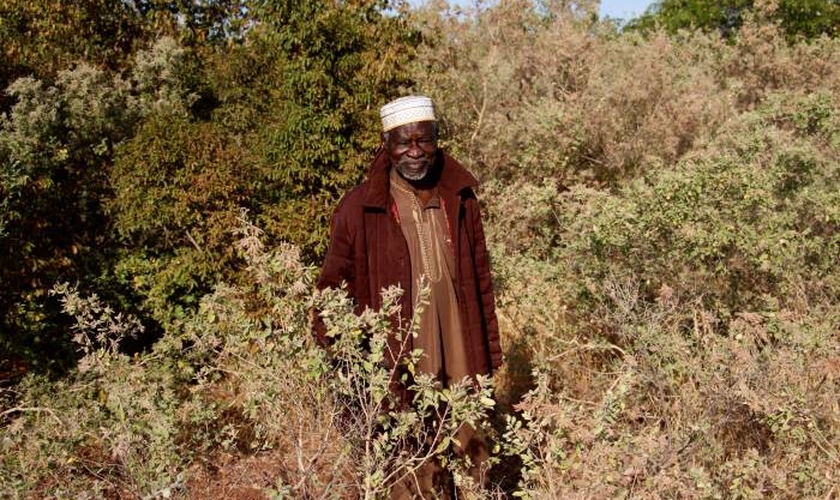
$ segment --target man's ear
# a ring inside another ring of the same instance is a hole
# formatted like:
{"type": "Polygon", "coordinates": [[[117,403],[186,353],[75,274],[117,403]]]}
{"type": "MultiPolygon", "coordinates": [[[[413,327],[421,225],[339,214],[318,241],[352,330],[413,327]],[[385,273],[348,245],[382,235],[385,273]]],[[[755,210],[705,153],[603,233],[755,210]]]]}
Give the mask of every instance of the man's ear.
{"type": "Polygon", "coordinates": [[[384,147],[387,142],[388,138],[388,132],[383,132],[380,134],[381,140],[381,146],[384,147]]]}

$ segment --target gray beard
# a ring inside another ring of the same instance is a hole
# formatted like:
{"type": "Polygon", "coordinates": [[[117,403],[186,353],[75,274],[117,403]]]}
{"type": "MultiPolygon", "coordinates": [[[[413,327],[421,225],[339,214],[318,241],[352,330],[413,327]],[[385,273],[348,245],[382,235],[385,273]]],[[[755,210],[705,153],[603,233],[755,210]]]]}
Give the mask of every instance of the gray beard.
{"type": "Polygon", "coordinates": [[[399,165],[397,165],[397,170],[401,176],[405,179],[409,181],[418,181],[423,179],[427,174],[429,169],[427,168],[420,172],[414,173],[416,172],[409,172],[405,170],[399,165]]]}

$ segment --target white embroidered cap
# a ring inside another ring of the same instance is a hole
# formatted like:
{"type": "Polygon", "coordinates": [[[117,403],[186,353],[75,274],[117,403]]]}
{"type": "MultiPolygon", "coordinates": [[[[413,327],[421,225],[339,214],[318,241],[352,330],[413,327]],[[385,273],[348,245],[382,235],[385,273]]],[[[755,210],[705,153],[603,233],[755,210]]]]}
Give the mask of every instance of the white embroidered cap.
{"type": "Polygon", "coordinates": [[[402,97],[388,103],[380,108],[380,115],[384,132],[388,131],[405,124],[424,121],[436,121],[433,104],[429,97],[419,96],[408,96],[402,97]]]}

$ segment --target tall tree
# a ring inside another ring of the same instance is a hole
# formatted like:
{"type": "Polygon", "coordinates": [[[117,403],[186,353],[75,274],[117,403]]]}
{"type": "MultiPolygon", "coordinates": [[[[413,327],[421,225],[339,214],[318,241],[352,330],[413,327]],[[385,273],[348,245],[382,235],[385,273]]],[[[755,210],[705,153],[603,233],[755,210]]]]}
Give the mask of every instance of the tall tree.
{"type": "Polygon", "coordinates": [[[120,147],[110,180],[116,192],[109,208],[125,247],[118,272],[144,299],[144,310],[166,327],[174,322],[218,279],[236,279],[232,228],[241,208],[247,208],[272,241],[284,240],[300,245],[311,259],[324,251],[328,218],[340,194],[361,178],[379,141],[376,109],[412,81],[405,68],[418,40],[400,16],[385,12],[389,4],[383,1],[326,2],[319,0],[251,2],[247,9],[249,27],[241,42],[219,46],[203,60],[199,73],[207,92],[201,112],[186,116],[164,111],[147,117],[137,135],[120,147]]]}
{"type": "Polygon", "coordinates": [[[131,136],[139,119],[164,102],[181,99],[175,81],[190,82],[190,72],[174,73],[183,62],[183,51],[160,42],[163,35],[174,36],[197,47],[218,39],[225,28],[235,29],[240,18],[235,1],[189,2],[135,2],[119,0],[85,0],[66,2],[54,0],[10,0],[0,3],[0,45],[3,49],[4,64],[0,65],[0,287],[0,351],[46,368],[68,360],[60,317],[48,298],[48,291],[58,279],[91,284],[107,271],[109,255],[116,244],[109,232],[110,222],[101,205],[110,192],[108,175],[115,146],[131,136]]]}
{"type": "Polygon", "coordinates": [[[312,257],[324,249],[328,215],[338,196],[364,174],[366,163],[377,144],[376,108],[412,81],[404,70],[418,39],[387,0],[328,1],[314,0],[239,1],[83,0],[69,4],[47,0],[30,3],[14,0],[3,5],[0,36],[12,64],[4,67],[1,84],[10,84],[0,122],[0,278],[4,282],[0,294],[0,347],[42,365],[67,356],[58,352],[64,332],[47,294],[57,279],[78,282],[89,288],[109,291],[166,328],[220,277],[235,278],[231,230],[241,207],[250,209],[273,239],[299,243],[312,257]]]}
{"type": "MultiPolygon", "coordinates": [[[[725,36],[733,36],[742,24],[746,13],[757,7],[756,0],[662,0],[653,4],[644,15],[628,24],[628,28],[646,30],[658,25],[671,32],[683,29],[699,29],[709,31],[718,31],[725,36]]],[[[822,35],[834,37],[840,34],[840,2],[836,0],[778,0],[774,6],[770,6],[771,18],[781,26],[791,41],[802,38],[809,39],[822,35]]]]}

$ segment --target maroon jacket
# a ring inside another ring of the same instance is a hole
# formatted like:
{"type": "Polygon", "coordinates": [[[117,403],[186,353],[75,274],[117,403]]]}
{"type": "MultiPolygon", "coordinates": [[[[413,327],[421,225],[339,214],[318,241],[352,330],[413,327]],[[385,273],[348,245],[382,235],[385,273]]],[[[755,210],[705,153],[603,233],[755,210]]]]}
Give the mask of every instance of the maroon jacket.
{"type": "MultiPolygon", "coordinates": [[[[389,160],[381,149],[373,161],[366,180],[343,197],[332,217],[330,242],[317,288],[338,287],[345,282],[359,312],[369,307],[377,309],[381,306],[381,289],[398,284],[404,291],[401,302],[403,318],[410,318],[412,313],[411,298],[413,294],[408,248],[395,214],[395,206],[389,190],[389,160]]],[[[478,185],[476,178],[449,156],[439,151],[434,173],[440,176],[437,185],[445,209],[452,238],[457,270],[457,290],[464,336],[471,374],[489,374],[501,364],[502,359],[489,262],[478,203],[472,188],[478,185]]],[[[392,349],[397,353],[399,347],[392,338],[392,349]]],[[[316,330],[319,342],[324,343],[325,339],[316,330]]],[[[410,352],[413,347],[409,345],[403,352],[410,352]]]]}

